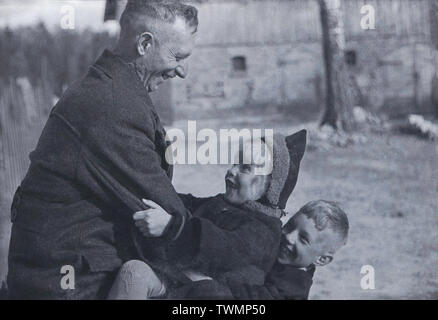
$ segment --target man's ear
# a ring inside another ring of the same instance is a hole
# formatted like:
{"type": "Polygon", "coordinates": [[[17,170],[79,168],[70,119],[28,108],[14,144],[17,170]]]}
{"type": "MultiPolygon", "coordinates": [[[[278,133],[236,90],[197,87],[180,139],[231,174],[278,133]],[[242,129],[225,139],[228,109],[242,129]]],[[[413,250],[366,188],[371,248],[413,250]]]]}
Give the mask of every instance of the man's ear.
{"type": "Polygon", "coordinates": [[[137,51],[141,56],[145,55],[147,51],[152,45],[153,39],[153,35],[149,32],[144,32],[138,37],[137,44],[137,51]]]}
{"type": "Polygon", "coordinates": [[[328,264],[333,260],[333,256],[329,254],[327,255],[323,255],[318,257],[314,263],[317,266],[324,266],[328,264]]]}

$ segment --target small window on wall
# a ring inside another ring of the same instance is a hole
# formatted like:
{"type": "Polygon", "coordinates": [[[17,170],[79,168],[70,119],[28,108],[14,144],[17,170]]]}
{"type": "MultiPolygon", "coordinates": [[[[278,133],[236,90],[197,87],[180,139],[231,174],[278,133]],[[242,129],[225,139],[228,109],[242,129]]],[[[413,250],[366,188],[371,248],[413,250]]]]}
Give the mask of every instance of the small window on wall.
{"type": "Polygon", "coordinates": [[[357,54],[355,50],[346,50],[345,53],[345,61],[347,65],[352,66],[356,66],[357,62],[357,54]]]}
{"type": "Polygon", "coordinates": [[[430,8],[430,29],[432,44],[436,47],[434,48],[438,49],[438,2],[436,1],[431,1],[430,8]]]}
{"type": "Polygon", "coordinates": [[[240,73],[242,72],[246,72],[247,68],[246,62],[246,58],[243,56],[236,56],[232,58],[232,63],[233,71],[236,72],[240,73]]]}

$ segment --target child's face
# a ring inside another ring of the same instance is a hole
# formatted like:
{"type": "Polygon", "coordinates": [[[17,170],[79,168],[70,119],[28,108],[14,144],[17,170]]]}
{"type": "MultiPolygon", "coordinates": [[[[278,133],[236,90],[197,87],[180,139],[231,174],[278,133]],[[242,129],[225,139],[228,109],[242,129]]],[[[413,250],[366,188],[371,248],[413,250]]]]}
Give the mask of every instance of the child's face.
{"type": "Polygon", "coordinates": [[[332,260],[333,255],[329,252],[339,244],[339,238],[332,229],[327,227],[323,230],[318,230],[315,225],[314,220],[301,213],[296,213],[287,224],[287,228],[283,228],[283,232],[278,259],[278,263],[290,265],[298,268],[303,267],[307,267],[312,264],[323,266],[332,260]]]}
{"type": "Polygon", "coordinates": [[[267,187],[267,182],[268,176],[264,175],[256,175],[255,172],[256,165],[252,164],[235,164],[227,172],[225,179],[226,188],[225,197],[228,201],[234,204],[241,204],[247,201],[260,199],[266,191],[267,187]]]}

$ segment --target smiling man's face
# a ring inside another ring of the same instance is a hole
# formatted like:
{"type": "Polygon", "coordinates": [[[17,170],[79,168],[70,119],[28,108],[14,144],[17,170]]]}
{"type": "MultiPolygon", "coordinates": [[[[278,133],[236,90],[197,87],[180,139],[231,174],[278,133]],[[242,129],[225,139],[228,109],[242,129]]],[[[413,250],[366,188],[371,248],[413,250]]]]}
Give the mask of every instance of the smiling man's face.
{"type": "Polygon", "coordinates": [[[162,23],[162,27],[157,35],[153,35],[154,39],[150,51],[144,57],[144,65],[149,75],[146,85],[149,92],[155,91],[165,80],[178,76],[182,78],[186,77],[188,70],[186,59],[191,55],[195,44],[195,35],[192,28],[188,27],[183,19],[177,17],[173,24],[166,23],[162,23]]]}

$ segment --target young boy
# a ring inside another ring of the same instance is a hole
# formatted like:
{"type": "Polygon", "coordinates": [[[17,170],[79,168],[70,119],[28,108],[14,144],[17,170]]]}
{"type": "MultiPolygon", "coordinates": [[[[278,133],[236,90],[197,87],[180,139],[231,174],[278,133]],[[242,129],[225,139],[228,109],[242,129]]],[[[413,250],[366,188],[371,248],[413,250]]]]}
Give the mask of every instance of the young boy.
{"type": "MultiPolygon", "coordinates": [[[[227,299],[260,300],[282,299],[286,300],[301,300],[308,299],[315,267],[326,265],[332,261],[334,255],[347,241],[349,226],[347,215],[336,203],[330,201],[319,200],[309,202],[298,211],[284,226],[282,230],[282,239],[273,268],[269,271],[263,284],[258,284],[242,281],[240,274],[246,270],[235,270],[213,280],[204,280],[195,282],[191,287],[184,286],[179,288],[179,292],[184,292],[184,298],[193,299],[227,299]]],[[[173,298],[181,298],[181,295],[173,294],[173,298]]]]}
{"type": "MultiPolygon", "coordinates": [[[[275,135],[270,149],[272,170],[270,174],[255,174],[260,165],[253,162],[234,165],[225,176],[226,192],[210,198],[197,198],[190,195],[181,195],[183,202],[192,215],[184,224],[177,237],[166,248],[167,261],[174,266],[173,272],[164,272],[139,261],[131,261],[122,266],[110,293],[109,299],[144,299],[156,297],[184,298],[185,292],[190,292],[192,286],[196,287],[196,280],[221,278],[225,274],[239,270],[246,270],[232,275],[240,283],[263,284],[265,275],[273,266],[281,239],[281,224],[280,219],[287,200],[296,184],[300,162],[304,154],[306,142],[306,131],[304,130],[286,138],[280,135],[275,135]]],[[[169,222],[169,214],[152,202],[145,201],[152,209],[135,213],[136,225],[145,236],[162,235],[169,222]]],[[[240,150],[240,158],[246,157],[240,150]]]]}
{"type": "Polygon", "coordinates": [[[346,243],[349,229],[349,222],[346,214],[335,202],[319,200],[309,202],[298,211],[283,227],[283,235],[277,260],[272,269],[268,274],[264,285],[251,285],[238,283],[232,280],[225,280],[231,292],[233,298],[238,299],[307,299],[309,294],[315,267],[324,266],[331,262],[335,253],[346,243]]]}

